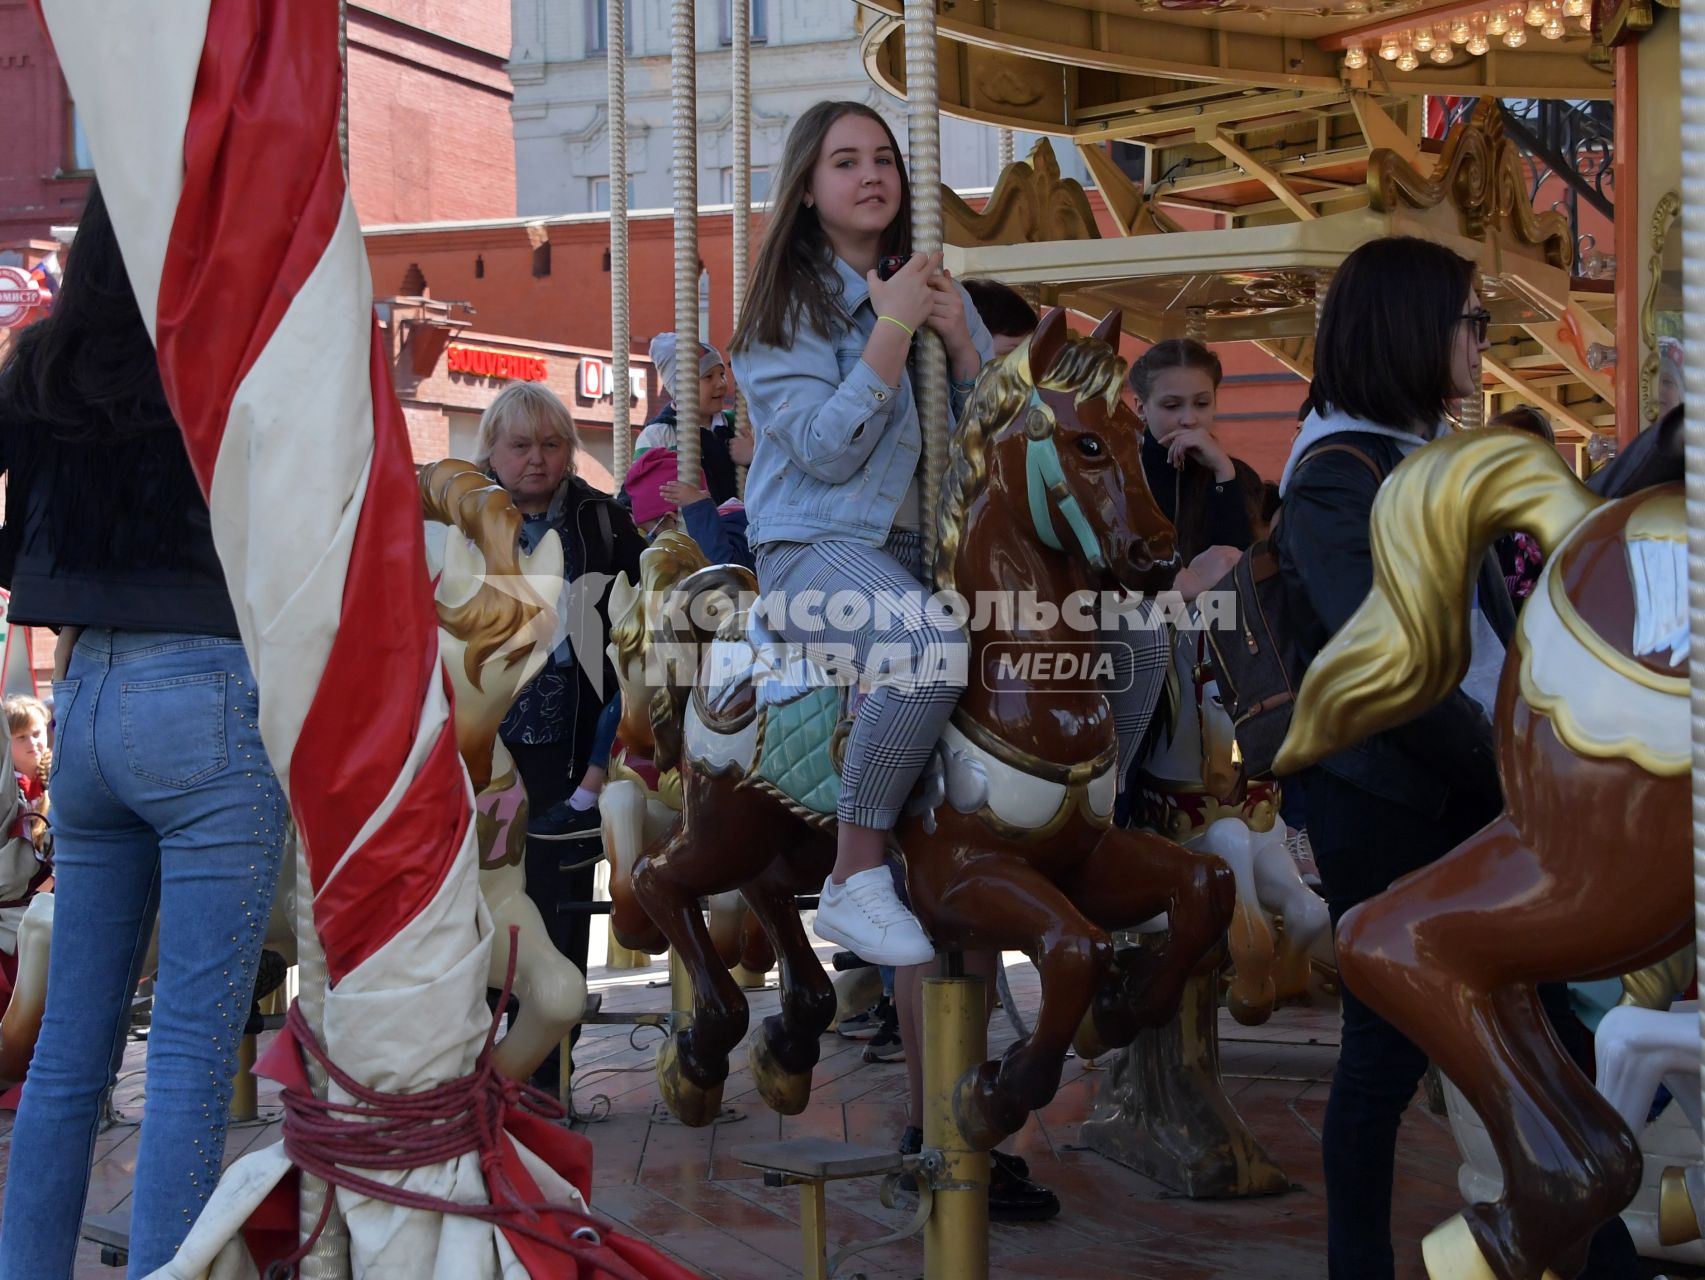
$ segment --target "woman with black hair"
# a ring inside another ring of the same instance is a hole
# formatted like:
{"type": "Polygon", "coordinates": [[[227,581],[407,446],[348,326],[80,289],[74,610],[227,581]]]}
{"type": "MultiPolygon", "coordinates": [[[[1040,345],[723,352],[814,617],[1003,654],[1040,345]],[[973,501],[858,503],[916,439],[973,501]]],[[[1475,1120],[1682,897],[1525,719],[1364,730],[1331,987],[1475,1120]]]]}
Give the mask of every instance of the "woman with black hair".
{"type": "Polygon", "coordinates": [[[64,286],[50,317],[23,331],[0,376],[0,462],[9,478],[7,521],[0,533],[0,573],[11,588],[11,621],[60,630],[54,697],[58,739],[53,771],[56,901],[46,1009],[13,1131],[0,1238],[0,1280],[63,1280],[72,1272],[104,1090],[128,1029],[130,998],[158,915],[158,964],[147,1057],[147,1096],[137,1148],[128,1247],[129,1276],[147,1275],[170,1261],[220,1177],[232,1082],[284,843],[288,810],[260,740],[257,693],[211,535],[209,513],[163,390],[156,357],[101,196],[93,188],[65,267],[64,286]]]}
{"type": "MultiPolygon", "coordinates": [[[[1448,249],[1418,238],[1396,237],[1367,243],[1348,256],[1332,282],[1315,342],[1315,371],[1307,413],[1280,481],[1284,513],[1275,537],[1304,651],[1316,653],[1360,605],[1373,582],[1368,518],[1380,484],[1405,456],[1450,429],[1446,411],[1461,397],[1481,394],[1480,364],[1491,320],[1475,289],[1475,266],[1448,249]]],[[[1310,840],[1334,926],[1355,905],[1381,892],[1400,876],[1437,860],[1498,815],[1502,807],[1488,715],[1515,615],[1495,553],[1488,552],[1475,585],[1470,673],[1459,689],[1425,715],[1328,758],[1302,773],[1310,840]]],[[[1387,1280],[1395,1274],[1389,1222],[1398,1126],[1428,1063],[1422,1050],[1342,986],[1341,1047],[1322,1133],[1328,1216],[1328,1273],[1336,1280],[1387,1280]]],[[[1617,1241],[1615,1224],[1596,1241],[1589,1277],[1622,1276],[1620,1254],[1633,1261],[1625,1231],[1617,1241]]],[[[1540,993],[1564,1042],[1578,1036],[1561,987],[1540,993]]]]}

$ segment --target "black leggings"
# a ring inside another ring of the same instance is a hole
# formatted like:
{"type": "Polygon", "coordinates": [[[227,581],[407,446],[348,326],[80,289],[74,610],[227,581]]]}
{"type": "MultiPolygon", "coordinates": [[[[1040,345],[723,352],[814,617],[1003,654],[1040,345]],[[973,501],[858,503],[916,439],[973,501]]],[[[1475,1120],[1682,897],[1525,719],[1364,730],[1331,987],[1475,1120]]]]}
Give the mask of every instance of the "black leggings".
{"type": "MultiPolygon", "coordinates": [[[[528,839],[525,852],[526,891],[540,911],[553,946],[586,973],[589,959],[590,916],[582,911],[563,911],[563,905],[593,900],[595,865],[564,871],[563,865],[586,860],[599,850],[598,842],[586,840],[559,842],[528,839]]],[[[540,813],[572,794],[582,770],[576,768],[573,740],[542,744],[505,743],[513,757],[528,797],[529,812],[540,813]]]]}

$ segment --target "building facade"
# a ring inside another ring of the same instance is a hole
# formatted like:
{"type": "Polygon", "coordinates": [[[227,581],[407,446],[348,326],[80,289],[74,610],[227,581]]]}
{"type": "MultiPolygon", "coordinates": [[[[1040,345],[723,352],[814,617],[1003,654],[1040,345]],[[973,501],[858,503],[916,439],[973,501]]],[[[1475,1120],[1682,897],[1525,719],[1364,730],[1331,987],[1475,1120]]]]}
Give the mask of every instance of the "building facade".
{"type": "MultiPolygon", "coordinates": [[[[377,0],[347,5],[352,195],[362,221],[382,223],[509,216],[515,212],[515,165],[507,65],[510,43],[510,0],[377,0]]],[[[52,228],[77,222],[95,166],[56,57],[29,0],[0,0],[0,119],[5,126],[0,158],[0,250],[20,262],[29,242],[52,240],[52,228]]]]}
{"type": "MultiPolygon", "coordinates": [[[[607,103],[607,0],[513,0],[511,75],[517,172],[517,212],[523,215],[595,212],[609,209],[609,125],[607,103]]],[[[874,86],[860,61],[857,7],[844,0],[750,0],[753,30],[751,135],[754,201],[764,203],[791,124],[809,106],[824,99],[851,99],[875,107],[905,142],[905,105],[874,86]]],[[[630,210],[666,209],[672,206],[670,5],[666,0],[627,0],[627,114],[630,210]]],[[[699,200],[702,207],[732,203],[731,4],[726,0],[697,5],[699,157],[699,200]]],[[[998,174],[997,133],[988,127],[942,117],[942,180],[960,191],[990,187],[998,174]]],[[[1063,147],[1059,158],[1067,176],[1085,177],[1076,151],[1063,147]]],[[[1018,154],[1025,155],[1033,138],[1019,134],[1018,154]]]]}

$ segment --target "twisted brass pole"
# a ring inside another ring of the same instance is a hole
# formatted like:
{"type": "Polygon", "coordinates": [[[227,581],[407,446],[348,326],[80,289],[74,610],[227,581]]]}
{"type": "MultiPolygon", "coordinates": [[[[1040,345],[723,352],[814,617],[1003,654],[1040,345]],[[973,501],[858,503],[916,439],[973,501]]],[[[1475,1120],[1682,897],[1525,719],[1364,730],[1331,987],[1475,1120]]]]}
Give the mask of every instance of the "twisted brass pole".
{"type": "Polygon", "coordinates": [[[628,225],[628,179],[625,70],[625,0],[608,0],[607,80],[610,180],[610,237],[612,348],[612,390],[613,476],[616,487],[620,489],[630,464],[632,448],[629,360],[631,341],[631,319],[629,310],[628,225]]]}
{"type": "MultiPolygon", "coordinates": [[[[931,254],[941,248],[940,150],[935,0],[905,0],[904,10],[909,162],[913,205],[913,250],[931,254]]],[[[922,436],[924,471],[922,498],[925,574],[933,580],[937,542],[937,517],[949,442],[948,413],[948,373],[944,346],[933,330],[919,330],[913,389],[922,436]]]]}
{"type": "Polygon", "coordinates": [[[701,420],[698,378],[699,306],[696,80],[696,24],[694,0],[673,0],[671,77],[672,83],[673,179],[675,230],[675,298],[677,357],[675,396],[677,423],[677,480],[697,487],[700,475],[699,429],[701,420]]]}

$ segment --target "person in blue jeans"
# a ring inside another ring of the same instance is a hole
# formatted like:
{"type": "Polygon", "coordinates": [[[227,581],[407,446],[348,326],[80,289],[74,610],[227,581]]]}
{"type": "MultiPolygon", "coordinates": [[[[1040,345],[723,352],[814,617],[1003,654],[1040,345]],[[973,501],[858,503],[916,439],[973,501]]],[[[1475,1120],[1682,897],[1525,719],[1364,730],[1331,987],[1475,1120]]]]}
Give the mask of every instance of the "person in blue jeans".
{"type": "Polygon", "coordinates": [[[0,1280],[66,1280],[72,1272],[105,1087],[126,1040],[131,996],[158,918],[159,943],[143,1112],[131,1199],[128,1275],[143,1277],[170,1261],[215,1187],[222,1167],[229,1101],[287,829],[287,809],[258,732],[258,695],[211,536],[208,512],[162,388],[157,362],[97,188],[83,214],[52,315],[23,331],[0,375],[0,461],[8,476],[7,524],[0,531],[0,579],[12,589],[12,621],[60,631],[54,698],[57,739],[52,778],[56,859],[55,926],[44,1018],[14,1126],[0,1224],[0,1280]]]}

